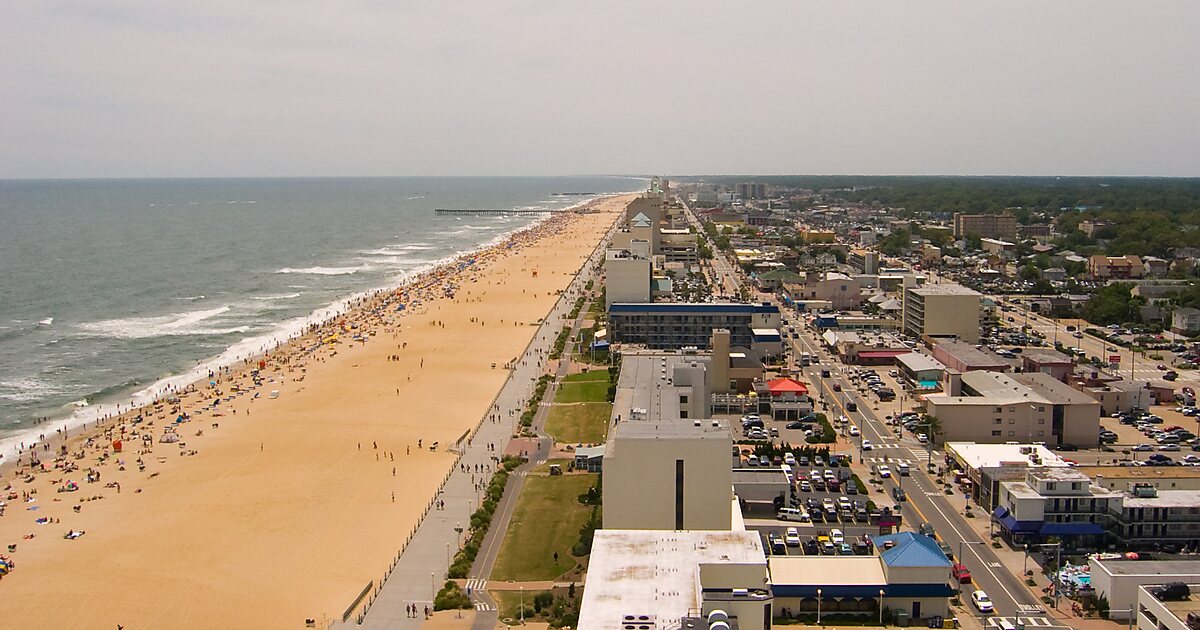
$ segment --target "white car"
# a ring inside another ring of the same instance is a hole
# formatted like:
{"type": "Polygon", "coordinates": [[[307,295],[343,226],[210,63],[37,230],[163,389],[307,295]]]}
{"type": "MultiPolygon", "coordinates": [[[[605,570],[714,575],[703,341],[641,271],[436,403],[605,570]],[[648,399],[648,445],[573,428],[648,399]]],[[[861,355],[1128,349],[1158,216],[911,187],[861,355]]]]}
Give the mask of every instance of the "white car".
{"type": "Polygon", "coordinates": [[[878,468],[878,473],[881,478],[891,478],[891,472],[890,468],[886,465],[880,465],[878,468]]]}
{"type": "Polygon", "coordinates": [[[918,434],[918,435],[917,439],[920,444],[926,444],[928,443],[928,439],[926,435],[924,434],[918,434]]]}
{"type": "Polygon", "coordinates": [[[1179,444],[1165,444],[1158,447],[1158,451],[1163,451],[1176,452],[1181,450],[1179,444]]]}
{"type": "Polygon", "coordinates": [[[788,527],[785,533],[785,544],[790,547],[798,547],[801,543],[801,539],[797,528],[793,527],[788,527]]]}
{"type": "Polygon", "coordinates": [[[858,436],[860,435],[860,431],[858,427],[852,425],[849,430],[849,434],[852,436],[858,436]]]}
{"type": "Polygon", "coordinates": [[[864,439],[861,446],[861,450],[866,451],[872,450],[873,446],[870,440],[864,439]]]}
{"type": "Polygon", "coordinates": [[[830,532],[830,538],[833,543],[837,545],[841,545],[845,542],[845,538],[843,532],[839,529],[831,529],[830,532]]]}
{"type": "Polygon", "coordinates": [[[1191,464],[1195,464],[1200,463],[1200,456],[1194,455],[1189,454],[1182,457],[1181,460],[1185,463],[1191,464]]]}
{"type": "Polygon", "coordinates": [[[783,459],[784,463],[790,466],[794,466],[798,463],[794,454],[789,452],[785,454],[783,459]]]}
{"type": "Polygon", "coordinates": [[[982,613],[992,613],[994,610],[993,604],[987,594],[982,590],[977,590],[973,592],[971,597],[973,605],[982,613]]]}
{"type": "Polygon", "coordinates": [[[1144,452],[1149,451],[1153,451],[1154,447],[1148,444],[1140,444],[1132,448],[1133,451],[1144,452]]]}

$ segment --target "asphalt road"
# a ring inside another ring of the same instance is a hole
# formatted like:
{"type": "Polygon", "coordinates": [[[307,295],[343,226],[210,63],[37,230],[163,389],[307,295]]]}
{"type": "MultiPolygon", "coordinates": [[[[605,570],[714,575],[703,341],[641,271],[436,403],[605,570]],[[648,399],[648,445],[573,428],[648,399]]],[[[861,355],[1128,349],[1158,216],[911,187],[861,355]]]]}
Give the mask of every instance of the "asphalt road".
{"type": "MultiPolygon", "coordinates": [[[[895,433],[873,409],[873,396],[860,394],[847,377],[846,370],[828,353],[819,348],[809,331],[798,328],[798,333],[790,341],[794,351],[812,353],[820,357],[819,363],[831,367],[831,378],[821,379],[819,366],[805,368],[810,381],[819,386],[819,394],[828,404],[831,418],[843,413],[860,429],[862,436],[854,439],[859,445],[863,436],[877,446],[871,451],[863,452],[866,457],[881,460],[910,462],[911,476],[904,478],[894,475],[883,484],[889,499],[892,487],[900,486],[905,490],[908,499],[901,504],[905,524],[915,530],[922,522],[932,525],[940,538],[952,546],[956,559],[970,569],[974,583],[962,585],[965,598],[976,588],[985,590],[994,602],[997,616],[1037,615],[1043,611],[1043,606],[1027,589],[1020,578],[1004,568],[988,541],[981,539],[969,526],[966,520],[950,502],[924,467],[930,450],[910,435],[897,438],[895,433]],[[855,401],[859,411],[847,412],[844,405],[847,400],[855,401]],[[833,392],[833,383],[840,383],[843,392],[833,392]]],[[[932,458],[934,466],[942,464],[945,456],[934,448],[932,458]]],[[[967,610],[977,614],[968,604],[967,610]]]]}

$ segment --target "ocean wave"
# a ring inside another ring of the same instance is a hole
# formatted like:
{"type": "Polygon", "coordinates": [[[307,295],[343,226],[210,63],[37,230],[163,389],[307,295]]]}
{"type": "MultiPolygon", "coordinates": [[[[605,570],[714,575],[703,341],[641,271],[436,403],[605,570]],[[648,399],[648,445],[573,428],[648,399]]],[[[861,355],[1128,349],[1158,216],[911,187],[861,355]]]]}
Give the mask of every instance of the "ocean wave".
{"type": "Polygon", "coordinates": [[[165,336],[196,335],[216,335],[240,332],[239,327],[229,328],[207,328],[197,324],[231,311],[231,306],[222,306],[217,308],[198,311],[192,311],[161,316],[122,318],[79,324],[78,328],[90,335],[122,339],[138,339],[165,336]]]}
{"type": "Polygon", "coordinates": [[[346,275],[353,274],[370,268],[366,265],[354,267],[329,267],[317,266],[306,268],[282,268],[275,273],[284,274],[303,274],[326,275],[346,275]]]}
{"type": "Polygon", "coordinates": [[[298,292],[290,293],[275,295],[258,296],[252,297],[252,299],[262,301],[268,301],[290,299],[301,296],[302,294],[298,292]]]}
{"type": "Polygon", "coordinates": [[[59,387],[45,381],[30,377],[25,377],[0,381],[0,398],[16,402],[26,402],[37,401],[63,392],[59,387]]]}

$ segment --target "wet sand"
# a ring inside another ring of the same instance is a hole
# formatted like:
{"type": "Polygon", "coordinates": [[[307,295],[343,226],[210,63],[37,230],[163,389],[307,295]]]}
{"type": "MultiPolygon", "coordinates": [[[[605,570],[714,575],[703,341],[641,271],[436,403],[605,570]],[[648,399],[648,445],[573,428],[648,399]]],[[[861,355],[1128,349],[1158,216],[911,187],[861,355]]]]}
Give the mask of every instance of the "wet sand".
{"type": "Polygon", "coordinates": [[[541,319],[631,197],[597,201],[599,212],[561,215],[484,253],[460,270],[441,270],[418,279],[405,290],[375,295],[335,321],[268,355],[255,383],[249,365],[198,384],[175,404],[132,412],[72,440],[61,457],[56,439],[50,452],[38,449],[41,465],[30,481],[29,453],[19,468],[5,471],[4,516],[0,516],[0,555],[13,543],[16,569],[0,581],[0,601],[5,601],[5,624],[13,627],[240,628],[302,627],[306,618],[336,619],[367,582],[381,576],[436,493],[455,456],[446,448],[481,421],[508,373],[503,366],[524,351],[541,319]],[[179,442],[161,441],[174,425],[179,442]],[[111,441],[122,438],[123,453],[113,454],[111,441]],[[63,539],[69,531],[87,532],[74,540],[63,539]],[[59,492],[71,480],[79,490],[59,492]]]}

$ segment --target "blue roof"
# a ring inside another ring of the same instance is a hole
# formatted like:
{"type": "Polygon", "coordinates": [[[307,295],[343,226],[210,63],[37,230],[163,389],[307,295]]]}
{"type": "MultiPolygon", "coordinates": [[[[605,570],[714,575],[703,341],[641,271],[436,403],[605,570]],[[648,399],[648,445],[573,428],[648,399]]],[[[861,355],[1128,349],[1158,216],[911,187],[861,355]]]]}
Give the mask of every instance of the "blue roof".
{"type": "Polygon", "coordinates": [[[683,313],[703,313],[708,314],[725,313],[742,314],[765,313],[779,313],[778,307],[769,304],[714,303],[613,303],[609,309],[610,313],[659,312],[666,314],[683,313]]]}
{"type": "Polygon", "coordinates": [[[877,548],[882,549],[888,541],[895,541],[895,546],[890,549],[883,551],[880,555],[886,565],[892,567],[942,567],[949,569],[952,565],[951,561],[947,558],[934,539],[928,536],[911,532],[901,532],[891,535],[874,537],[872,540],[877,548]]]}

